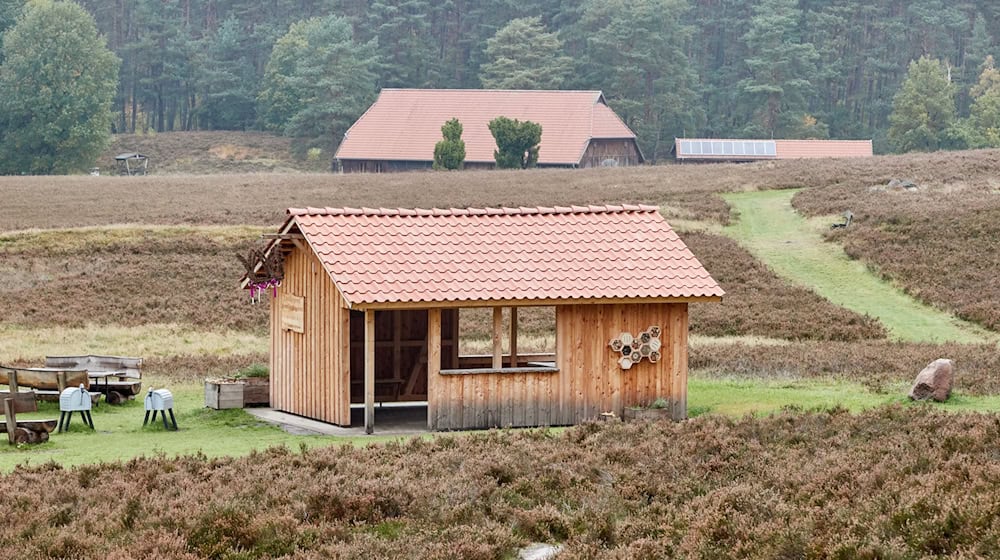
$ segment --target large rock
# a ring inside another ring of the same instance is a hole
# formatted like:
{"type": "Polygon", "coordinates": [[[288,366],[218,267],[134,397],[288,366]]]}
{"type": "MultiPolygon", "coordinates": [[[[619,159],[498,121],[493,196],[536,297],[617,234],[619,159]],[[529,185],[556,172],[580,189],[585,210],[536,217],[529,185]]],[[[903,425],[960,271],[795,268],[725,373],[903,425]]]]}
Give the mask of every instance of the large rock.
{"type": "Polygon", "coordinates": [[[949,359],[937,359],[926,366],[917,376],[908,397],[914,400],[923,400],[929,398],[939,402],[944,402],[949,398],[953,383],[954,373],[954,362],[949,359]]]}

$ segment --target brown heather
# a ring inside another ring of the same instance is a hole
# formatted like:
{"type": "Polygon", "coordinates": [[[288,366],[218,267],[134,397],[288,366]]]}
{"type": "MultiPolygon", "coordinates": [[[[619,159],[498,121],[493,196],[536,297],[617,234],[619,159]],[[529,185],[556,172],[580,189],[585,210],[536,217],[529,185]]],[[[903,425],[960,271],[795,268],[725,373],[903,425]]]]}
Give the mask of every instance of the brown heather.
{"type": "MultiPolygon", "coordinates": [[[[243,269],[233,254],[244,249],[253,236],[241,241],[237,233],[214,237],[202,232],[139,230],[131,238],[118,231],[115,238],[96,230],[77,235],[68,243],[63,235],[43,232],[0,236],[0,276],[9,279],[0,285],[0,300],[7,323],[25,326],[55,326],[76,327],[92,324],[114,324],[132,326],[154,323],[179,323],[201,329],[233,329],[264,333],[267,320],[267,305],[249,305],[246,294],[237,286],[243,269]]],[[[692,305],[692,332],[708,336],[751,335],[774,338],[824,340],[853,340],[885,337],[885,331],[878,322],[829,303],[812,292],[784,282],[732,240],[718,235],[692,232],[681,235],[728,293],[723,303],[692,305]]],[[[521,317],[522,333],[540,337],[553,322],[528,310],[521,317]]],[[[480,313],[469,332],[488,340],[491,320],[489,313],[480,313]]]]}
{"type": "Polygon", "coordinates": [[[855,214],[852,227],[832,233],[829,238],[843,244],[850,257],[863,260],[868,266],[919,299],[995,330],[1000,329],[1000,282],[996,279],[1000,266],[1000,191],[994,175],[988,178],[978,177],[974,167],[965,175],[956,175],[941,183],[916,181],[922,190],[915,192],[870,191],[868,186],[885,184],[881,175],[868,185],[855,185],[803,191],[794,198],[795,207],[807,214],[829,214],[849,209],[855,214]]]}
{"type": "Polygon", "coordinates": [[[564,542],[563,558],[866,558],[981,557],[994,555],[1000,543],[997,444],[1000,439],[1000,419],[990,415],[941,413],[929,408],[888,407],[854,416],[837,409],[820,412],[789,412],[765,418],[729,419],[710,415],[679,423],[587,424],[556,435],[546,431],[484,432],[462,437],[440,436],[359,448],[333,447],[295,452],[278,448],[239,459],[157,458],[67,469],[51,464],[19,469],[0,479],[7,523],[0,524],[1,558],[383,558],[508,559],[517,547],[533,541],[564,542]]]}
{"type": "Polygon", "coordinates": [[[691,331],[696,334],[711,336],[736,336],[749,335],[796,340],[833,340],[848,341],[886,337],[886,330],[876,319],[858,314],[833,304],[811,291],[794,285],[778,277],[765,265],[731,239],[717,235],[702,233],[685,233],[680,236],[726,291],[723,303],[691,304],[690,309],[691,331]]]}
{"type": "Polygon", "coordinates": [[[911,382],[919,371],[930,362],[939,358],[950,358],[956,362],[955,388],[963,392],[974,395],[992,395],[1000,393],[1000,356],[995,345],[931,344],[873,341],[829,342],[800,342],[783,345],[711,344],[696,345],[690,349],[689,367],[700,375],[782,380],[803,379],[846,380],[860,383],[880,392],[887,390],[887,384],[911,382]]]}
{"type": "Polygon", "coordinates": [[[192,174],[215,173],[257,173],[264,172],[291,173],[303,170],[321,172],[329,170],[329,161],[298,159],[292,154],[291,138],[261,132],[243,131],[188,131],[150,134],[113,134],[111,145],[99,159],[102,175],[116,175],[118,171],[114,156],[123,153],[139,152],[149,157],[149,172],[157,175],[187,173],[192,174]]]}
{"type": "Polygon", "coordinates": [[[892,177],[911,178],[921,184],[938,185],[960,184],[977,187],[993,187],[994,178],[1000,175],[1000,152],[987,150],[850,159],[810,160],[704,165],[670,165],[612,169],[400,173],[379,175],[293,174],[195,175],[130,177],[0,177],[0,188],[5,210],[0,216],[0,230],[70,227],[127,223],[166,224],[249,224],[273,226],[281,221],[288,206],[451,207],[478,206],[540,206],[634,202],[664,205],[667,218],[712,220],[723,224],[729,220],[729,207],[713,193],[758,189],[838,186],[859,189],[875,184],[885,184],[892,177]]]}
{"type": "Polygon", "coordinates": [[[163,235],[154,231],[126,240],[106,241],[95,234],[64,248],[53,248],[44,243],[33,244],[21,237],[17,243],[6,244],[0,235],[0,275],[6,280],[0,284],[0,306],[4,311],[3,322],[26,326],[54,326],[77,327],[89,324],[112,324],[132,326],[154,323],[181,323],[204,329],[231,329],[263,332],[267,321],[267,305],[252,306],[238,284],[244,268],[233,255],[247,246],[247,241],[219,241],[195,233],[163,235]]]}

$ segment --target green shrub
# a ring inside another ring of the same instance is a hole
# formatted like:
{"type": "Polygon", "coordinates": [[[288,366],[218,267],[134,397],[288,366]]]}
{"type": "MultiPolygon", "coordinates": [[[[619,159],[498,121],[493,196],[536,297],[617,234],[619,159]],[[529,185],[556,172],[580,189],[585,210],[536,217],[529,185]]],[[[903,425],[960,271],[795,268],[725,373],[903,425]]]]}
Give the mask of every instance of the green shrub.
{"type": "Polygon", "coordinates": [[[235,377],[238,379],[249,378],[260,378],[269,377],[269,369],[267,365],[257,363],[241,369],[237,373],[235,377]]]}

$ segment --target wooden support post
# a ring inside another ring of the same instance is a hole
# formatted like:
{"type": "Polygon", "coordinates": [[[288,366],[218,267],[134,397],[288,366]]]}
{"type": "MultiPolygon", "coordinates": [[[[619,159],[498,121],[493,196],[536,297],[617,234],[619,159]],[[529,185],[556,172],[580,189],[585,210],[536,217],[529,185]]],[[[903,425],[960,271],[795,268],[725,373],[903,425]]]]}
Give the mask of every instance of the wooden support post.
{"type": "Polygon", "coordinates": [[[441,309],[429,309],[428,314],[427,355],[427,368],[428,416],[428,429],[433,430],[437,429],[437,414],[439,409],[444,403],[439,393],[441,362],[441,309]]]}
{"type": "MultiPolygon", "coordinates": [[[[11,444],[16,444],[15,436],[17,429],[16,412],[15,414],[14,398],[4,398],[3,405],[9,442],[11,444]]],[[[12,394],[14,392],[12,387],[11,392],[12,394]]]]}
{"type": "Polygon", "coordinates": [[[514,368],[518,367],[517,346],[518,314],[518,309],[515,307],[510,307],[510,367],[514,368]]]}
{"type": "Polygon", "coordinates": [[[393,310],[388,313],[392,313],[393,323],[393,380],[401,380],[402,372],[401,362],[402,358],[402,347],[401,343],[402,339],[402,319],[403,311],[399,310],[393,310]]]}
{"type": "Polygon", "coordinates": [[[492,332],[493,350],[493,360],[492,367],[495,369],[501,369],[503,356],[502,353],[502,316],[503,308],[498,306],[493,308],[493,328],[492,332]]]}
{"type": "Polygon", "coordinates": [[[16,370],[10,370],[8,376],[8,382],[9,390],[12,395],[18,392],[19,388],[16,370]]]}
{"type": "Polygon", "coordinates": [[[375,310],[365,310],[365,319],[364,370],[365,427],[366,434],[372,434],[374,429],[375,370],[375,310]]]}

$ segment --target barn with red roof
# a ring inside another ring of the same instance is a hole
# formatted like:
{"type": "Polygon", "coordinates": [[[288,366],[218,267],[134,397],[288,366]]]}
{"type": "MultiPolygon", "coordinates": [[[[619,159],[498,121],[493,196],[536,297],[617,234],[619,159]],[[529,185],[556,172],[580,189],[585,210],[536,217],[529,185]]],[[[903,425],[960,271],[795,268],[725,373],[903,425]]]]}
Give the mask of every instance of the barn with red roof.
{"type": "Polygon", "coordinates": [[[277,409],[343,426],[352,425],[351,408],[364,409],[364,424],[370,434],[377,424],[375,404],[403,401],[426,403],[427,427],[432,430],[575,424],[611,412],[621,416],[627,406],[667,402],[675,419],[686,418],[688,304],[721,300],[724,292],[653,206],[624,205],[541,208],[417,209],[289,208],[287,220],[271,240],[261,264],[283,255],[279,285],[261,277],[272,297],[270,334],[271,404],[277,409]]]}
{"type": "Polygon", "coordinates": [[[428,169],[432,166],[435,144],[442,139],[441,126],[454,117],[461,121],[466,149],[465,168],[494,168],[495,141],[488,127],[489,121],[500,116],[538,123],[542,128],[538,167],[585,167],[637,165],[643,161],[634,132],[610,109],[601,91],[535,90],[392,89],[387,88],[382,90],[376,101],[347,131],[335,155],[336,164],[343,172],[386,172],[428,169]]]}

